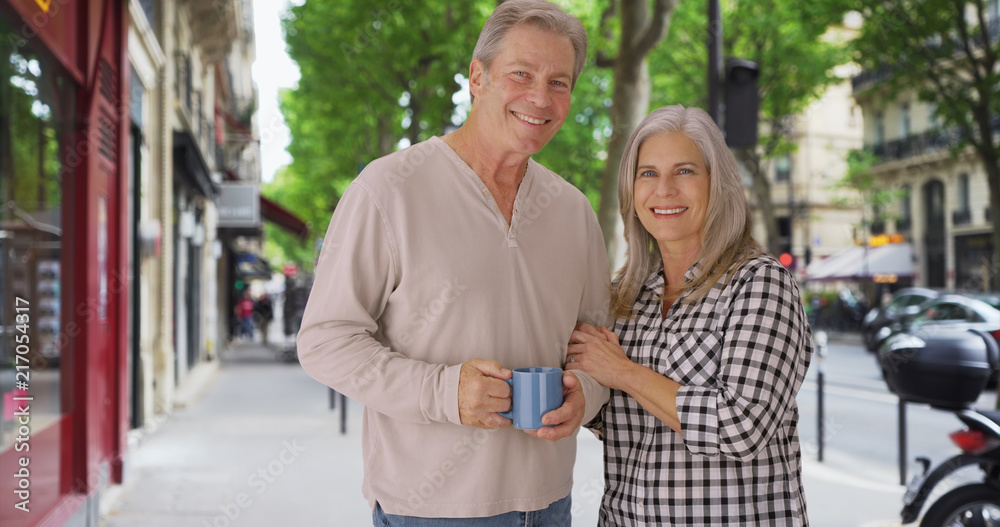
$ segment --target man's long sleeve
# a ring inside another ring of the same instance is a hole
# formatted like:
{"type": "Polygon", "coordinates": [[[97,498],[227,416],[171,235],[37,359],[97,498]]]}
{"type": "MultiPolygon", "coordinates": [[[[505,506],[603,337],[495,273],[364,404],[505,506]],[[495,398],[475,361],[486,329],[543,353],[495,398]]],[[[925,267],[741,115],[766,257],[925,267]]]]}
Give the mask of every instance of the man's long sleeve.
{"type": "Polygon", "coordinates": [[[359,182],[354,182],[339,202],[326,236],[316,268],[316,276],[297,339],[299,359],[303,368],[316,380],[381,413],[402,421],[418,423],[441,422],[459,423],[457,392],[460,365],[433,364],[408,358],[384,345],[376,338],[379,328],[377,323],[396,284],[398,254],[390,227],[367,191],[359,182]]]}

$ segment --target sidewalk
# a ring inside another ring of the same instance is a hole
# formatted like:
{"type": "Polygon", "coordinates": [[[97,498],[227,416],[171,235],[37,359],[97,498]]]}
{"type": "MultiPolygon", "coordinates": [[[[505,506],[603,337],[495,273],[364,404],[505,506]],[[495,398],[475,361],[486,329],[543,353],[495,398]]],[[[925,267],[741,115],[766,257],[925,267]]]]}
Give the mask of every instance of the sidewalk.
{"type": "MultiPolygon", "coordinates": [[[[175,413],[127,455],[125,485],[101,527],[292,527],[371,526],[371,517],[360,491],[362,473],[360,432],[362,406],[349,400],[346,436],[340,434],[340,413],[329,409],[328,389],[309,378],[296,362],[281,362],[273,351],[248,342],[224,353],[220,369],[200,397],[175,413]]],[[[879,527],[897,525],[903,488],[879,482],[885,479],[850,474],[835,467],[849,467],[849,460],[840,463],[835,453],[827,452],[828,463],[818,464],[811,453],[804,453],[804,479],[812,527],[879,527]]],[[[589,433],[580,433],[574,493],[574,525],[595,526],[603,484],[601,444],[589,433]]]]}

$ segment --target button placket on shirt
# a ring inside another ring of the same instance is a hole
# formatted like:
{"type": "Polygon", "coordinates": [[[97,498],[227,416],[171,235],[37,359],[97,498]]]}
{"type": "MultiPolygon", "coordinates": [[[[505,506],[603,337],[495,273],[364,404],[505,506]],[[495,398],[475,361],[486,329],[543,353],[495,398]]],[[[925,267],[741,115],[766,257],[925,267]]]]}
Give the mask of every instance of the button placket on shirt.
{"type": "MultiPolygon", "coordinates": [[[[662,290],[650,294],[644,315],[651,318],[652,322],[642,336],[641,340],[644,344],[641,349],[639,357],[647,367],[658,372],[655,356],[655,350],[661,348],[664,344],[663,334],[666,329],[662,324],[661,313],[662,305],[661,301],[657,300],[662,294],[662,290]],[[654,323],[659,320],[661,324],[654,323]]],[[[636,489],[637,513],[640,525],[645,525],[647,521],[645,506],[645,489],[647,460],[652,443],[642,443],[638,447],[642,449],[639,458],[637,480],[638,484],[636,489]]],[[[650,433],[656,429],[656,418],[653,414],[643,411],[643,424],[645,433],[650,433]]]]}
{"type": "MultiPolygon", "coordinates": [[[[486,187],[480,181],[480,186],[483,197],[484,203],[493,213],[498,223],[504,230],[505,234],[509,240],[511,230],[501,212],[497,203],[492,195],[486,187]]],[[[510,246],[509,241],[507,246],[510,246]]]]}
{"type": "Polygon", "coordinates": [[[517,226],[519,222],[519,205],[529,191],[526,186],[529,175],[526,173],[516,196],[512,216],[511,223],[508,225],[495,199],[486,187],[480,183],[483,196],[487,207],[491,208],[498,221],[504,228],[508,247],[513,248],[518,247],[517,238],[517,226]]]}

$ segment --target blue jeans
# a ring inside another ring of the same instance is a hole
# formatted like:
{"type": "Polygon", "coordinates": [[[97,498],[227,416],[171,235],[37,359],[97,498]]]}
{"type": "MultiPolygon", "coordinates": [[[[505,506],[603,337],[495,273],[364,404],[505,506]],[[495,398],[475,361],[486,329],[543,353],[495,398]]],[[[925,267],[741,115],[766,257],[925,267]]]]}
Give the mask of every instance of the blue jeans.
{"type": "Polygon", "coordinates": [[[516,511],[489,517],[475,518],[426,518],[386,514],[378,503],[373,516],[373,523],[375,527],[571,527],[571,495],[551,504],[548,508],[536,511],[524,512],[516,511]]]}

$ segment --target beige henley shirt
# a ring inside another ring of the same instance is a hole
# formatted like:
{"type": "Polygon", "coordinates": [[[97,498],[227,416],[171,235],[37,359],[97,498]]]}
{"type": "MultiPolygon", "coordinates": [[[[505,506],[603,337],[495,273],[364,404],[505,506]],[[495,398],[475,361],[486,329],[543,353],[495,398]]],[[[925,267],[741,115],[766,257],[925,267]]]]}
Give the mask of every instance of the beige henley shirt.
{"type": "MultiPolygon", "coordinates": [[[[563,366],[568,339],[578,320],[607,326],[610,275],[602,234],[591,206],[580,191],[531,159],[517,194],[510,228],[488,190],[473,170],[438,137],[373,161],[346,190],[334,213],[318,260],[315,280],[297,337],[299,358],[304,369],[317,380],[365,405],[363,431],[364,481],[362,491],[373,510],[376,500],[387,513],[429,517],[484,517],[512,511],[539,510],[570,494],[576,451],[576,436],[554,442],[538,439],[513,428],[487,431],[460,424],[457,398],[460,364],[472,358],[492,359],[511,369],[530,366],[563,366]]],[[[608,401],[608,390],[583,374],[579,374],[586,398],[585,423],[608,401]]]]}

